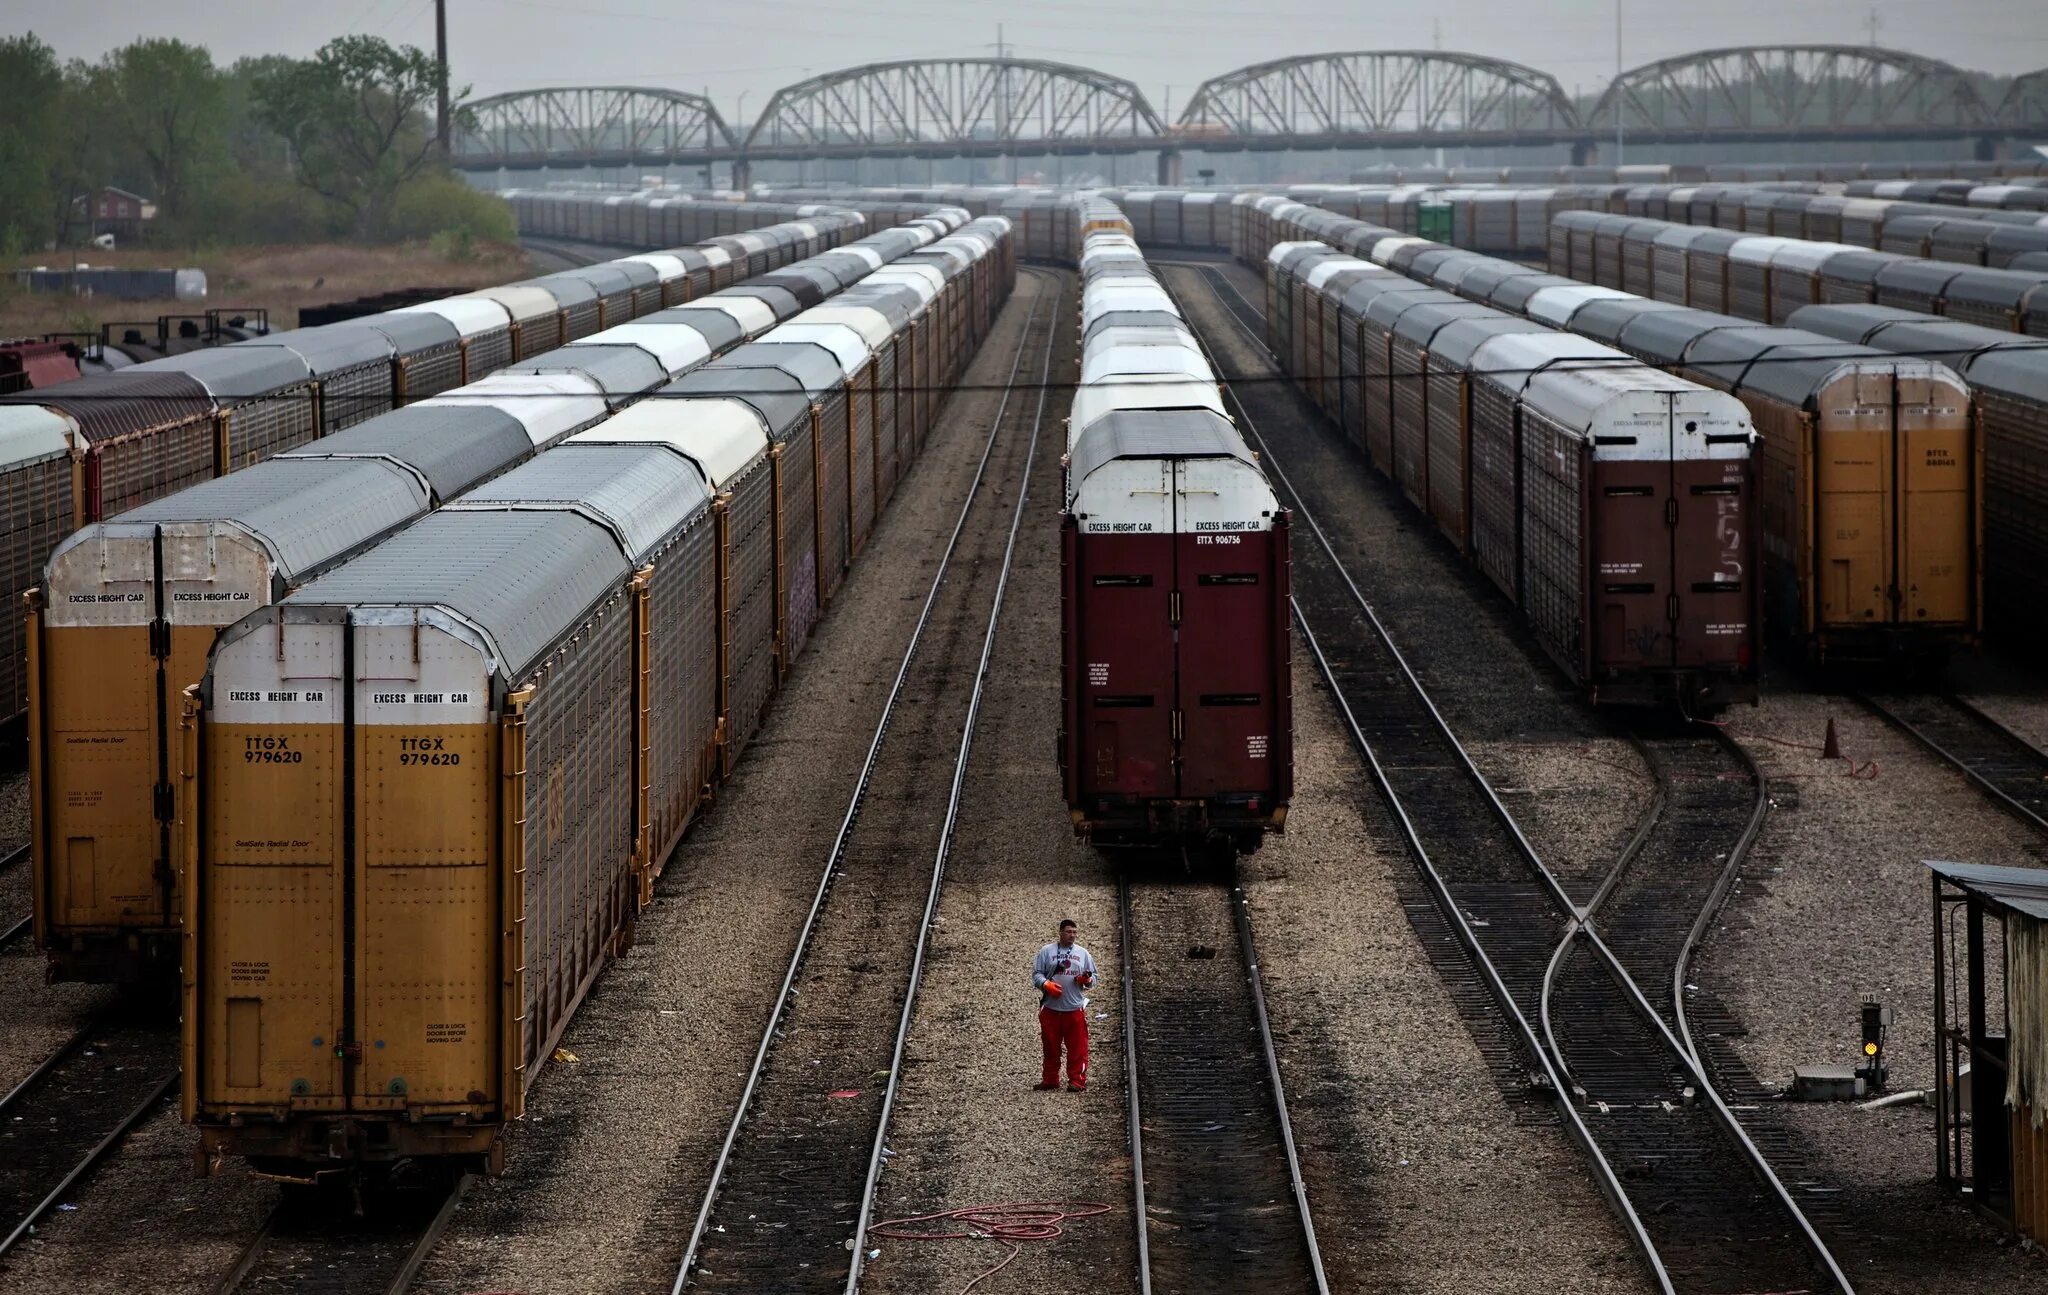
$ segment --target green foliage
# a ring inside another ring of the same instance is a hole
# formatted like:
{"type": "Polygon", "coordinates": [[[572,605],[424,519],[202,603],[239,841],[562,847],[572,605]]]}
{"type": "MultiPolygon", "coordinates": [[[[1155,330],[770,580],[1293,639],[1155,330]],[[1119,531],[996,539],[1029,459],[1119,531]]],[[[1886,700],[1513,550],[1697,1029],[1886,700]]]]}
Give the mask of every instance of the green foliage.
{"type": "MultiPolygon", "coordinates": [[[[200,247],[335,239],[435,240],[450,254],[464,255],[480,241],[513,241],[514,230],[506,204],[461,184],[440,165],[432,121],[442,73],[429,54],[369,37],[341,37],[306,59],[263,55],[218,68],[207,50],[175,40],[140,40],[89,63],[60,64],[53,50],[33,35],[0,38],[0,253],[84,239],[91,227],[78,200],[105,184],[129,189],[158,205],[149,238],[160,245],[200,247]]],[[[455,96],[454,122],[467,123],[464,90],[455,96]]]]}
{"type": "Polygon", "coordinates": [[[10,252],[41,246],[54,235],[51,175],[64,79],[53,51],[32,34],[0,39],[0,250],[10,252]]]}
{"type": "Polygon", "coordinates": [[[252,78],[252,97],[262,122],[290,143],[300,183],[346,212],[358,237],[385,235],[398,193],[427,169],[437,153],[430,115],[445,78],[432,57],[416,47],[395,47],[375,36],[343,36],[322,47],[312,59],[263,70],[252,78]]]}
{"type": "Polygon", "coordinates": [[[476,242],[515,242],[516,230],[509,205],[494,195],[484,193],[450,176],[438,173],[412,182],[399,192],[387,233],[396,240],[431,240],[438,254],[455,254],[458,259],[468,259],[476,242]]]}
{"type": "Polygon", "coordinates": [[[114,146],[113,171],[156,202],[164,216],[181,215],[190,196],[202,186],[217,181],[231,167],[227,148],[228,98],[225,82],[206,49],[172,39],[144,39],[111,52],[85,74],[93,116],[114,146]]]}

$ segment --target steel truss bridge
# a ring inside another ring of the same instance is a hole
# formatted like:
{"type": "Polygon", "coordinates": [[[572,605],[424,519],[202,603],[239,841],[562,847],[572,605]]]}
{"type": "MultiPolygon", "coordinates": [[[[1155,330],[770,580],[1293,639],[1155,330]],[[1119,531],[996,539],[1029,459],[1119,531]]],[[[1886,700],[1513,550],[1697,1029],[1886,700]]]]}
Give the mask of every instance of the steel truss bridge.
{"type": "Polygon", "coordinates": [[[879,62],[822,75],[782,88],[742,136],[701,95],[634,87],[565,88],[501,94],[474,103],[475,124],[454,141],[454,164],[465,169],[734,164],[740,175],[751,161],[1160,153],[1162,181],[1182,153],[1346,148],[1568,146],[1580,160],[1617,135],[1634,145],[1973,140],[1982,154],[2004,139],[2048,139],[2048,68],[2016,79],[2001,100],[1987,103],[1967,73],[1938,59],[1863,46],[1809,45],[1715,49],[1652,63],[1621,74],[1589,108],[1576,103],[1551,74],[1504,60],[1446,51],[1355,51],[1284,58],[1231,71],[1201,84],[1176,122],[1166,123],[1132,82],[1076,65],[1012,57],[879,62]]]}

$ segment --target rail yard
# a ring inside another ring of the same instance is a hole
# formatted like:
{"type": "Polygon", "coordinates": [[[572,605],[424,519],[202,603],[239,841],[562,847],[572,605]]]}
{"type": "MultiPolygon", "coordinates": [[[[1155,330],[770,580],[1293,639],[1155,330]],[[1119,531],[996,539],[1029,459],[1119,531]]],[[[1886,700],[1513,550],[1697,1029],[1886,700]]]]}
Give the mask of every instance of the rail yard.
{"type": "Polygon", "coordinates": [[[0,1289],[25,1292],[1134,1292],[2011,1293],[2048,1289],[2048,413],[2048,70],[2001,79],[1876,45],[1717,49],[1643,65],[1584,96],[1534,66],[1437,50],[1282,57],[1205,80],[1172,120],[1125,78],[1027,56],[888,60],[782,86],[753,123],[728,123],[707,95],[649,88],[515,90],[449,106],[445,51],[392,131],[516,228],[526,278],[371,302],[131,363],[85,349],[0,393],[0,1289]]]}

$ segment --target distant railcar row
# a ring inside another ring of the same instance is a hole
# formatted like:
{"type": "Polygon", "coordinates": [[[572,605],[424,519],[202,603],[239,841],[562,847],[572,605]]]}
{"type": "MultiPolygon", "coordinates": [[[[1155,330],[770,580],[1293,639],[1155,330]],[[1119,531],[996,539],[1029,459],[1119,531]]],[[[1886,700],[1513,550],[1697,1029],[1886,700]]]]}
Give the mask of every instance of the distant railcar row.
{"type": "Polygon", "coordinates": [[[1513,601],[1551,657],[1597,703],[1669,706],[1697,714],[1756,698],[1757,595],[1751,417],[1738,400],[1645,366],[1620,352],[1446,293],[1321,242],[1277,242],[1267,252],[1269,346],[1314,402],[1492,583],[1513,601]]]}
{"type": "MultiPolygon", "coordinates": [[[[1987,621],[2014,642],[2029,641],[2048,625],[2048,277],[1882,254],[1775,236],[1746,236],[1637,218],[1578,216],[1559,218],[1551,264],[1611,295],[1618,291],[1639,295],[1643,309],[1725,311],[1727,315],[1702,317],[1726,325],[1730,316],[1807,330],[1834,339],[1947,364],[1969,383],[1982,444],[1987,621]]],[[[1584,306],[1589,319],[1616,308],[1584,306]]]]}
{"type": "MultiPolygon", "coordinates": [[[[1764,625],[1815,660],[1893,663],[1919,669],[1974,641],[1981,625],[1981,466],[1966,383],[1944,365],[1792,331],[1756,329],[1745,321],[1623,301],[1585,305],[1587,295],[1610,295],[1527,267],[1438,244],[1276,197],[1241,208],[1239,255],[1258,264],[1279,244],[1312,238],[1409,277],[1418,290],[1434,289],[1441,318],[1396,299],[1373,306],[1364,296],[1308,305],[1309,318],[1287,317],[1290,331],[1334,331],[1329,364],[1302,354],[1290,366],[1308,378],[1381,468],[1419,500],[1439,481],[1476,511],[1467,518],[1440,507],[1455,544],[1480,548],[1480,435],[1508,436],[1517,460],[1529,453],[1527,409],[1493,408],[1494,429],[1471,425],[1485,409],[1454,381],[1477,364],[1493,383],[1530,385],[1551,363],[1511,353],[1526,341],[1490,341],[1491,358],[1468,349],[1455,317],[1477,305],[1521,316],[1514,324],[1568,328],[1612,363],[1643,364],[1739,399],[1755,432],[1755,561],[1742,567],[1752,598],[1760,575],[1764,625]],[[1402,401],[1421,405],[1407,420],[1444,451],[1439,459],[1392,448],[1402,401]],[[1431,462],[1446,466],[1429,480],[1419,474],[1431,462]],[[1358,360],[1341,359],[1342,344],[1356,346],[1358,360]]],[[[1717,582],[1692,580],[1668,591],[1674,631],[1684,621],[1685,600],[1715,591],[1717,582]]],[[[1639,584],[1618,571],[1587,567],[1585,579],[1605,594],[1639,584]]],[[[1512,490],[1529,490],[1535,464],[1524,462],[1512,490]]],[[[1689,490],[1665,508],[1680,517],[1695,503],[1689,490]]],[[[1495,583],[1518,578],[1502,563],[1495,583]]],[[[1590,600],[1581,614],[1610,614],[1590,600]]],[[[1525,536],[1518,560],[1526,568],[1530,545],[1525,536]]]]}
{"type": "Polygon", "coordinates": [[[420,1155],[497,1162],[511,1121],[598,972],[628,941],[665,860],[759,729],[767,710],[1014,283],[1007,222],[986,218],[893,258],[821,305],[812,306],[222,628],[179,730],[178,862],[184,945],[184,1104],[207,1153],[248,1156],[259,1170],[295,1176],[420,1155]]]}
{"type": "Polygon", "coordinates": [[[401,405],[431,397],[576,338],[729,285],[736,279],[816,253],[864,230],[863,217],[844,211],[795,222],[792,205],[755,205],[747,218],[771,230],[718,235],[658,256],[630,257],[336,324],[295,330],[87,376],[49,388],[0,397],[0,597],[0,723],[21,718],[27,698],[21,600],[58,542],[78,528],[317,440],[401,405]]]}
{"type": "MultiPolygon", "coordinates": [[[[1875,251],[1848,243],[1781,234],[1755,234],[1644,217],[1567,211],[1554,220],[1547,252],[1552,273],[1700,309],[1723,311],[1770,323],[1781,323],[1809,304],[1875,303],[1942,315],[1992,328],[2048,338],[2048,269],[1993,268],[1974,261],[1932,258],[1930,245],[1918,237],[1885,240],[1894,250],[1875,251]]],[[[2048,227],[2038,232],[2048,246],[2048,227]]]]}
{"type": "Polygon", "coordinates": [[[1081,376],[1068,423],[1062,552],[1062,714],[1059,761],[1074,826],[1101,844],[1183,844],[1253,851],[1268,831],[1282,830],[1292,790],[1291,634],[1287,519],[1252,451],[1226,413],[1216,376],[1170,295],[1151,273],[1121,211],[1103,199],[1081,204],[1081,376]]]}
{"type": "MultiPolygon", "coordinates": [[[[424,515],[466,494],[966,222],[957,209],[830,249],[859,227],[857,216],[790,223],[734,237],[739,256],[713,246],[647,255],[626,263],[677,289],[615,302],[618,320],[594,333],[578,321],[546,337],[568,343],[501,363],[492,373],[304,443],[229,476],[205,480],[81,528],[58,546],[43,570],[21,576],[40,583],[28,620],[32,826],[37,933],[59,979],[144,979],[174,960],[177,919],[173,751],[180,691],[199,680],[218,632],[424,515]],[[710,271],[705,252],[716,252],[725,268],[696,293],[688,276],[710,271]],[[758,264],[769,271],[713,291],[708,284],[758,264]]],[[[473,313],[489,300],[448,303],[449,313],[473,313]]],[[[531,328],[521,335],[534,347],[543,337],[531,328]]],[[[515,301],[541,289],[520,285],[515,301]]]]}

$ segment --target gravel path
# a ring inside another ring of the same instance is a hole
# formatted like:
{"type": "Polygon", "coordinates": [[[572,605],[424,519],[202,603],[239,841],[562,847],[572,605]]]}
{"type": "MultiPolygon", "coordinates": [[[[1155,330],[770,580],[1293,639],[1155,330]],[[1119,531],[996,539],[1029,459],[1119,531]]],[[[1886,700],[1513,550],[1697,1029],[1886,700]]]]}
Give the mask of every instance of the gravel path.
{"type": "MultiPolygon", "coordinates": [[[[1734,1042],[1739,1056],[1767,1083],[1788,1083],[1797,1064],[1852,1062],[1860,1044],[1859,1004],[1867,998],[1884,1002],[1897,1012],[1888,1048],[1893,1090],[1928,1087],[1934,1080],[1930,885],[1922,859],[1945,858],[2013,865],[2038,864],[2038,841],[1910,739],[1850,700],[1792,690],[1778,673],[1758,710],[1729,712],[1730,729],[1755,756],[1771,784],[1774,805],[1721,924],[1711,933],[1693,979],[1726,1000],[1748,1033],[1734,1042]],[[1844,753],[1867,777],[1847,777],[1847,762],[1823,762],[1817,752],[1832,715],[1844,753]]],[[[1793,1106],[1787,1113],[1814,1170],[1841,1189],[1856,1233],[1837,1249],[1866,1295],[1929,1291],[2001,1293],[2044,1290],[2048,1265],[2009,1246],[1933,1184],[1933,1111],[1922,1106],[1867,1113],[1840,1106],[1793,1106]]]]}
{"type": "MultiPolygon", "coordinates": [[[[1057,1289],[1126,1289],[1135,1270],[1125,1114],[1116,897],[1109,862],[1072,837],[1051,752],[1059,709],[1059,462],[1068,392],[1051,396],[964,797],[961,820],[928,961],[889,1145],[897,1153],[882,1181],[877,1217],[902,1217],[984,1203],[1074,1198],[1108,1203],[1111,1213],[1070,1223],[1062,1239],[1025,1245],[1002,1272],[974,1288],[977,1295],[1057,1289]],[[1099,966],[1092,1006],[1090,1088],[1085,1095],[1038,1092],[1037,1012],[1028,974],[1030,957],[1071,916],[1099,966]]],[[[954,1292],[1004,1257],[1008,1248],[994,1241],[920,1243],[884,1240],[864,1282],[870,1292],[954,1292]]],[[[1053,382],[1073,382],[1078,359],[1070,324],[1054,362],[1053,382]]]]}
{"type": "Polygon", "coordinates": [[[1507,1105],[1442,982],[1401,914],[1398,884],[1413,868],[1384,803],[1362,770],[1309,657],[1296,651],[1296,791],[1286,835],[1249,860],[1245,874],[1290,1102],[1332,1289],[1437,1295],[1458,1292],[1631,1292],[1649,1289],[1639,1261],[1590,1179],[1582,1155],[1556,1124],[1535,1122],[1507,1105]]]}

